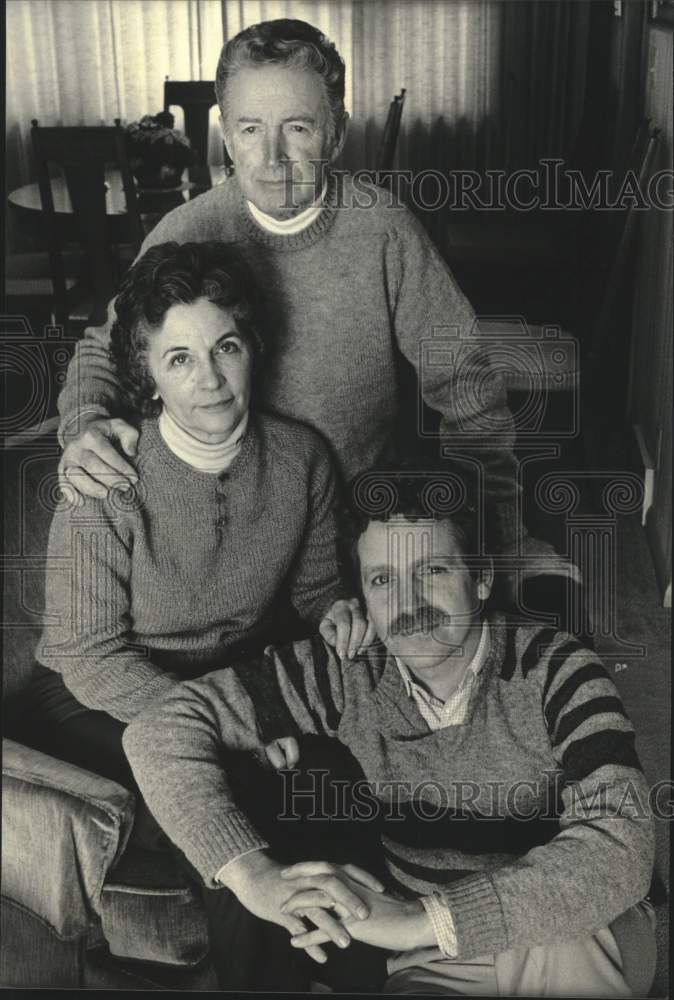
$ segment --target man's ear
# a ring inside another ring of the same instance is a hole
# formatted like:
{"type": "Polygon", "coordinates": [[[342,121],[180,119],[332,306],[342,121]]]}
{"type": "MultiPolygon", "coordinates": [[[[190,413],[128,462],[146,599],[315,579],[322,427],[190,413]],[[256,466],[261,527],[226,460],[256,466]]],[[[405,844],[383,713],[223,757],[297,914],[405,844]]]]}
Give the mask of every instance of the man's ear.
{"type": "Polygon", "coordinates": [[[343,149],[346,140],[348,129],[349,116],[348,112],[345,111],[341,122],[337,130],[333,147],[329,157],[329,162],[334,163],[341,153],[343,149]]]}

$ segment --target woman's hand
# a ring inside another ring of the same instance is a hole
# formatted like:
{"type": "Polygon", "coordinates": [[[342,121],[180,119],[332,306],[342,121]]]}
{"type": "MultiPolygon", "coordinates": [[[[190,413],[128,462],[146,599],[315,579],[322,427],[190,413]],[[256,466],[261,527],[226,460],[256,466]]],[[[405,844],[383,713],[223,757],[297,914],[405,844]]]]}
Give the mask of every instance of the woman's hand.
{"type": "Polygon", "coordinates": [[[335,648],[338,657],[342,660],[346,657],[353,659],[361,649],[372,643],[376,636],[374,629],[370,621],[365,619],[358,598],[347,599],[341,599],[335,602],[320,623],[319,631],[324,640],[335,648]]]}
{"type": "MultiPolygon", "coordinates": [[[[300,879],[290,881],[282,876],[284,866],[270,858],[263,850],[247,853],[226,866],[221,880],[249,911],[260,918],[286,927],[292,936],[299,937],[309,932],[300,916],[285,912],[283,908],[288,899],[306,884],[300,879]]],[[[322,905],[304,905],[302,915],[312,921],[322,936],[321,943],[332,941],[342,948],[349,946],[351,938],[343,923],[327,911],[335,904],[356,924],[369,915],[369,908],[360,897],[370,886],[374,894],[380,882],[354,866],[328,866],[334,870],[330,878],[324,880],[325,894],[317,896],[322,900],[322,905]]],[[[328,958],[320,945],[309,943],[306,948],[307,954],[320,964],[328,958]]]]}
{"type": "MultiPolygon", "coordinates": [[[[352,887],[368,906],[370,912],[367,919],[354,921],[351,913],[338,902],[327,898],[325,884],[330,870],[341,867],[344,873],[353,866],[336,866],[325,863],[300,863],[285,871],[283,877],[297,885],[298,891],[282,905],[281,910],[285,915],[306,916],[309,908],[328,907],[332,909],[352,938],[376,946],[396,951],[424,947],[433,947],[436,943],[435,935],[429,918],[420,900],[399,900],[382,891],[375,891],[362,883],[352,887]]],[[[291,943],[295,947],[306,948],[318,946],[328,940],[320,928],[292,936],[291,943]]]]}
{"type": "Polygon", "coordinates": [[[118,446],[131,458],[135,456],[138,438],[138,431],[122,419],[102,417],[98,412],[88,416],[82,415],[78,418],[82,429],[77,437],[71,438],[65,446],[58,469],[61,482],[69,484],[79,493],[87,496],[104,499],[111,488],[128,489],[138,482],[138,473],[123,457],[118,446]]]}

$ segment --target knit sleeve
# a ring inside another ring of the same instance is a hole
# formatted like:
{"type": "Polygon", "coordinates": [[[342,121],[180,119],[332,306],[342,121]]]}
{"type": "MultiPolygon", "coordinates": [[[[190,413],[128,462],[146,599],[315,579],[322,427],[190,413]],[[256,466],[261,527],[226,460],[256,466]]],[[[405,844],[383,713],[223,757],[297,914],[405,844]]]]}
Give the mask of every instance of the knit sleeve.
{"type": "Polygon", "coordinates": [[[249,816],[236,805],[227,771],[228,752],[260,751],[274,737],[316,732],[335,736],[343,708],[341,665],[332,650],[318,638],[276,649],[268,648],[263,658],[223,670],[177,686],[133,722],[124,732],[124,747],[144,798],[160,825],[209,884],[213,886],[215,874],[228,862],[266,843],[249,816]]]}
{"type": "Polygon", "coordinates": [[[475,320],[473,309],[421,225],[411,213],[402,214],[388,249],[388,272],[396,338],[403,354],[416,370],[421,394],[425,403],[440,415],[439,434],[441,447],[448,449],[447,456],[468,466],[474,475],[480,476],[497,516],[504,547],[510,545],[524,530],[517,517],[518,485],[513,451],[515,432],[502,378],[494,369],[475,320]]]}
{"type": "Polygon", "coordinates": [[[58,399],[58,410],[61,417],[58,434],[62,446],[72,436],[79,434],[77,416],[90,409],[96,409],[103,415],[114,415],[120,408],[119,386],[109,352],[111,331],[114,318],[114,298],[109,304],[106,322],[98,327],[87,327],[82,339],[78,341],[68,368],[66,381],[58,399]]]}
{"type": "Polygon", "coordinates": [[[309,488],[309,507],[306,527],[299,552],[295,560],[289,576],[290,594],[293,605],[302,618],[316,626],[335,601],[348,596],[342,580],[338,565],[336,512],[337,506],[337,483],[333,464],[327,449],[322,444],[317,450],[311,466],[309,488]]]}
{"type": "Polygon", "coordinates": [[[654,856],[654,834],[647,787],[634,746],[634,731],[615,686],[597,658],[573,638],[559,634],[542,664],[533,673],[532,682],[540,684],[541,710],[555,760],[560,768],[563,808],[557,835],[544,845],[533,848],[516,861],[488,873],[471,876],[443,891],[456,925],[460,958],[560,940],[603,928],[648,893],[654,856]]]}
{"type": "MultiPolygon", "coordinates": [[[[171,687],[178,679],[152,664],[147,650],[132,642],[130,610],[131,538],[123,513],[115,507],[115,492],[109,500],[80,499],[65,500],[54,514],[49,536],[45,591],[45,625],[36,657],[46,666],[62,674],[65,684],[79,702],[91,709],[104,711],[123,722],[129,721],[149,703],[171,687]]],[[[118,503],[127,506],[128,498],[118,503]]]]}

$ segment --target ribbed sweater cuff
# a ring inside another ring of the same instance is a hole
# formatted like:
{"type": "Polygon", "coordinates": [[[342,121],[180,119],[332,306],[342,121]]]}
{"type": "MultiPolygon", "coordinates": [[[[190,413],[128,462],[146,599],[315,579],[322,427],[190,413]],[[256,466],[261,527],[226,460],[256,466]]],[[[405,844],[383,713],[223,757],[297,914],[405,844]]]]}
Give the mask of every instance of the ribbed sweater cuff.
{"type": "Polygon", "coordinates": [[[484,954],[492,954],[508,949],[507,934],[499,898],[488,875],[477,874],[458,881],[441,892],[450,910],[456,929],[458,956],[459,960],[468,960],[484,954]]]}
{"type": "Polygon", "coordinates": [[[78,436],[81,431],[79,424],[79,418],[86,414],[97,414],[103,417],[110,417],[108,409],[102,404],[96,400],[86,401],[79,399],[79,404],[76,408],[68,410],[60,419],[57,435],[60,444],[63,448],[65,443],[69,438],[78,436]]]}
{"type": "Polygon", "coordinates": [[[203,877],[207,886],[212,887],[219,885],[215,882],[215,876],[227,863],[256,848],[265,848],[270,845],[263,839],[242,811],[232,810],[218,817],[211,817],[201,822],[192,822],[181,829],[183,835],[180,839],[189,845],[185,853],[191,863],[203,877]]]}

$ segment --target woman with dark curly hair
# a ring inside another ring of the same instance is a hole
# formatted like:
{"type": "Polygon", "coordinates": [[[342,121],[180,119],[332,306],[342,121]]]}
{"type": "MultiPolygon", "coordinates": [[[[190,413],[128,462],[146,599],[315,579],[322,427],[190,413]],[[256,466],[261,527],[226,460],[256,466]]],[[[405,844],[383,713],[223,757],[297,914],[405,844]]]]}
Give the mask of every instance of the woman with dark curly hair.
{"type": "Polygon", "coordinates": [[[280,628],[279,595],[286,593],[299,617],[313,632],[332,608],[347,605],[338,569],[335,526],[336,481],[329,452],[317,433],[302,424],[251,408],[252,378],[263,358],[263,327],[258,311],[258,295],[244,260],[228,246],[214,243],[155,245],[128,271],[117,299],[111,349],[128,411],[140,430],[137,455],[138,486],[130,494],[111,487],[104,499],[65,496],[51,526],[46,589],[46,623],[38,652],[32,702],[38,707],[43,738],[48,732],[53,752],[124,782],[130,778],[120,741],[124,725],[177,682],[256,654],[266,643],[291,637],[280,628]]]}

